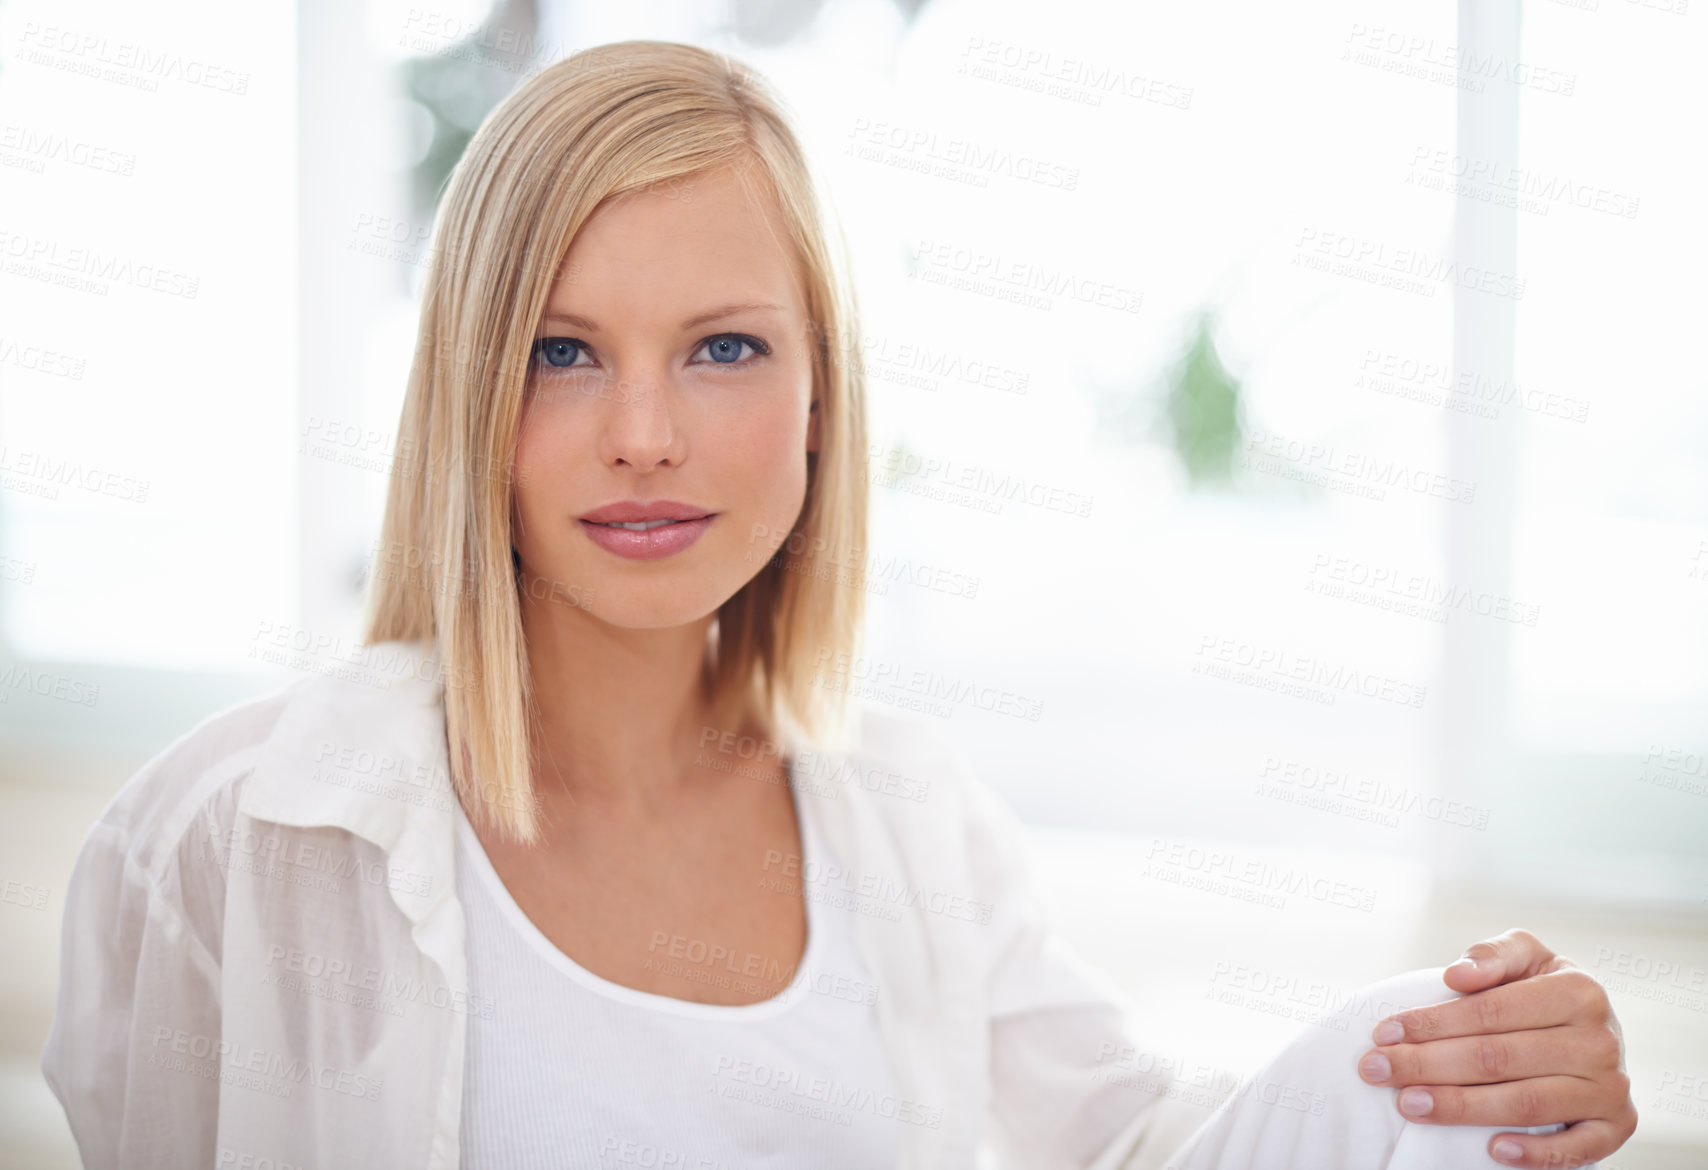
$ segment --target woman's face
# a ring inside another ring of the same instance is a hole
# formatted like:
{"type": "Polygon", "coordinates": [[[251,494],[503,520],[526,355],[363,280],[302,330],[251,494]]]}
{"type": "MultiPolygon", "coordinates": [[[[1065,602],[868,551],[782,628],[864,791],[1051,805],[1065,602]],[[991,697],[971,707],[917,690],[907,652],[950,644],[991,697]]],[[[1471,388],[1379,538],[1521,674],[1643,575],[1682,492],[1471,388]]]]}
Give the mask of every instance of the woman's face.
{"type": "Polygon", "coordinates": [[[551,601],[574,605],[613,625],[635,628],[676,626],[708,617],[757,573],[789,533],[805,500],[807,451],[817,445],[805,302],[781,218],[771,200],[750,201],[732,171],[723,170],[613,200],[594,213],[573,240],[537,327],[515,458],[515,539],[530,609],[551,601]],[[587,515],[625,504],[652,505],[663,518],[677,520],[645,532],[597,525],[587,515]]]}

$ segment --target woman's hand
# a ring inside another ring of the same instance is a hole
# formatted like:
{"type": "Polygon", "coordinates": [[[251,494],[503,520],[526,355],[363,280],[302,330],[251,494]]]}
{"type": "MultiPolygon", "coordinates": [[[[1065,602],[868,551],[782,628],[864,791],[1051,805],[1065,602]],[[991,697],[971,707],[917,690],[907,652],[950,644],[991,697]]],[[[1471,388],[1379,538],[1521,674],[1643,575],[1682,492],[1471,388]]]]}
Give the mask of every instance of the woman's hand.
{"type": "Polygon", "coordinates": [[[1359,1075],[1369,1083],[1400,1088],[1397,1104],[1406,1119],[1424,1124],[1537,1126],[1566,1121],[1568,1128],[1549,1135],[1502,1133],[1491,1139],[1489,1152],[1498,1162],[1521,1167],[1576,1167],[1606,1157],[1626,1142],[1637,1127],[1637,1116],[1625,1070],[1622,1034],[1604,989],[1591,975],[1551,951],[1527,930],[1515,929],[1471,946],[1444,974],[1449,987],[1464,994],[1459,999],[1396,1014],[1379,1022],[1372,1034],[1377,1047],[1360,1058],[1359,1075]]]}

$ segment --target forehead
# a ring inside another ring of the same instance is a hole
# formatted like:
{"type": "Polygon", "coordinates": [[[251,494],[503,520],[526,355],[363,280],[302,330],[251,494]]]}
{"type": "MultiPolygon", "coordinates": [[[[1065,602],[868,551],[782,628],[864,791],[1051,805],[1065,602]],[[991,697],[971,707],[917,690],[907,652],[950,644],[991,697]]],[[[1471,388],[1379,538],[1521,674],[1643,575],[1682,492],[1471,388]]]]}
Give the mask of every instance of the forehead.
{"type": "Polygon", "coordinates": [[[615,197],[595,210],[571,243],[548,303],[548,310],[590,316],[603,324],[616,313],[627,319],[683,320],[705,306],[748,300],[770,300],[800,314],[805,312],[799,264],[774,197],[759,176],[746,186],[731,168],[722,168],[615,197]]]}

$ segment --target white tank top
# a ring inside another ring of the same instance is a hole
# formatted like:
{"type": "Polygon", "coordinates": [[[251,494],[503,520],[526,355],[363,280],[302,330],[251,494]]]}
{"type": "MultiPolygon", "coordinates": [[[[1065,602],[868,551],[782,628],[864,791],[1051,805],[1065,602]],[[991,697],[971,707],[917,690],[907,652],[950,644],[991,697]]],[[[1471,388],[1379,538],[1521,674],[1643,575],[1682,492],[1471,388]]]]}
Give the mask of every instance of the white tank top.
{"type": "MultiPolygon", "coordinates": [[[[810,880],[805,891],[808,932],[804,955],[789,988],[768,1000],[738,1006],[696,1003],[621,986],[580,967],[546,938],[513,901],[458,804],[455,883],[467,920],[469,1008],[460,1133],[462,1170],[525,1170],[578,1167],[659,1170],[755,1170],[768,1167],[867,1168],[897,1165],[901,1125],[919,1122],[910,1103],[899,1101],[875,1015],[876,987],[855,949],[849,910],[816,899],[810,880]]],[[[740,978],[740,964],[712,958],[687,941],[660,949],[661,960],[712,979],[740,978]]],[[[806,813],[813,802],[795,801],[802,837],[801,874],[823,873],[831,861],[806,813]]]]}

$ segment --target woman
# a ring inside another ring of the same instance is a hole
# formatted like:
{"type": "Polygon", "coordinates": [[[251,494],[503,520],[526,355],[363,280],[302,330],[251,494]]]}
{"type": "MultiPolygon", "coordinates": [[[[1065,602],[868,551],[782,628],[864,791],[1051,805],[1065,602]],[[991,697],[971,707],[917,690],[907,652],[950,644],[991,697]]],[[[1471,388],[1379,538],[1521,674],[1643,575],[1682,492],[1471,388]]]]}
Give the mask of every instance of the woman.
{"type": "MultiPolygon", "coordinates": [[[[683,45],[632,41],[583,52],[535,75],[490,114],[446,190],[372,587],[365,656],[338,676],[314,676],[209,718],[133,776],[84,843],[67,899],[60,1002],[43,1064],[89,1166],[969,1166],[984,1145],[1025,1166],[1154,1166],[1169,1078],[1152,1076],[1118,991],[1062,948],[1032,891],[1015,820],[920,719],[842,703],[838,679],[857,644],[862,588],[836,575],[865,544],[865,435],[853,303],[797,141],[761,79],[727,58],[683,45]]],[[[1472,948],[1476,963],[1390,979],[1363,1001],[1396,1018],[1398,1034],[1316,1029],[1249,1081],[1170,1164],[1195,1167],[1473,1165],[1516,1143],[1505,1165],[1576,1165],[1620,1146],[1635,1126],[1615,1023],[1599,985],[1520,931],[1472,948]],[[1422,1085],[1433,1108],[1404,1115],[1402,1086],[1422,1085]]]]}

